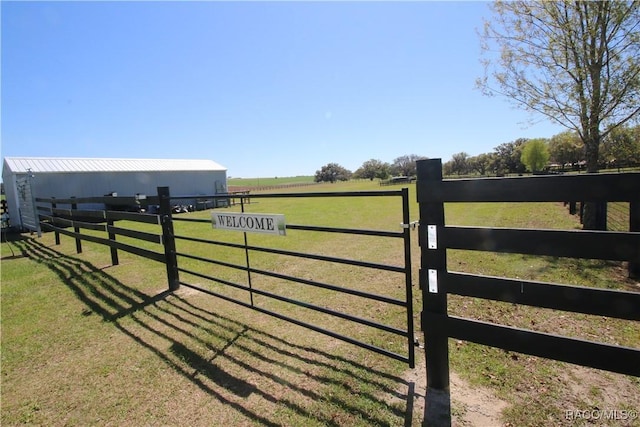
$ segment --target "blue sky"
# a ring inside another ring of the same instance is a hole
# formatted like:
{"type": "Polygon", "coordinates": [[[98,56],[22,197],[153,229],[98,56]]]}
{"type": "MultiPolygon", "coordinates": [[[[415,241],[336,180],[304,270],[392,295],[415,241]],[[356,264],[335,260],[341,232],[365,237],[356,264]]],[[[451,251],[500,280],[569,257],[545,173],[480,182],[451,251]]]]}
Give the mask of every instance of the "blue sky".
{"type": "Polygon", "coordinates": [[[446,160],[462,150],[472,155],[493,151],[494,146],[523,137],[550,137],[564,129],[544,118],[529,126],[530,114],[512,107],[506,99],[484,97],[473,85],[482,74],[478,30],[490,12],[484,2],[5,2],[1,3],[2,34],[1,115],[2,156],[118,157],[129,158],[207,158],[226,166],[230,177],[254,177],[310,175],[331,161],[353,170],[371,158],[389,162],[402,155],[414,154],[446,160]]]}

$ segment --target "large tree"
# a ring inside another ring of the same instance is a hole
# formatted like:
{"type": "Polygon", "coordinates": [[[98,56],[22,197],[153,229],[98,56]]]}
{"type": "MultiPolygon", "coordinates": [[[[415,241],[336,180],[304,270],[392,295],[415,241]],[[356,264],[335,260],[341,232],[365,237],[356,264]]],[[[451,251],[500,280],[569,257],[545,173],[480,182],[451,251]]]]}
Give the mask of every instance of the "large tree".
{"type": "Polygon", "coordinates": [[[538,172],[543,170],[547,165],[550,157],[548,147],[545,139],[541,138],[536,138],[528,141],[523,148],[521,158],[522,163],[532,172],[538,172]]]}
{"type": "Polygon", "coordinates": [[[376,178],[381,179],[385,179],[389,177],[390,173],[390,165],[387,163],[380,160],[375,159],[371,159],[364,162],[361,167],[354,172],[354,177],[358,179],[368,179],[372,180],[376,178]]]}
{"type": "Polygon", "coordinates": [[[626,127],[620,127],[608,134],[603,143],[605,161],[612,163],[617,167],[626,166],[632,166],[640,164],[640,125],[634,128],[626,127]]]}
{"type": "Polygon", "coordinates": [[[632,119],[637,119],[640,109],[640,1],[515,1],[511,2],[497,2],[493,5],[495,20],[484,23],[483,46],[488,52],[497,46],[501,53],[500,58],[487,58],[487,73],[479,85],[489,93],[505,95],[526,109],[543,114],[555,122],[577,131],[585,145],[588,171],[596,172],[598,168],[598,152],[601,140],[607,133],[632,119]]]}
{"type": "Polygon", "coordinates": [[[562,170],[564,171],[566,165],[574,166],[583,159],[583,147],[579,136],[573,131],[568,130],[552,136],[549,143],[550,160],[560,165],[562,170]]]}
{"type": "MultiPolygon", "coordinates": [[[[486,70],[484,78],[479,80],[479,86],[488,94],[503,94],[517,105],[530,111],[539,113],[568,128],[577,131],[584,144],[588,172],[597,172],[600,143],[605,135],[626,122],[638,119],[640,108],[640,1],[499,1],[493,4],[494,18],[486,22],[482,36],[486,70]],[[493,55],[496,50],[500,52],[500,56],[493,55]]],[[[585,219],[585,227],[592,228],[589,220],[585,219]]]]}
{"type": "Polygon", "coordinates": [[[453,174],[464,175],[470,173],[470,165],[469,161],[470,157],[466,152],[458,152],[460,153],[453,154],[450,163],[450,173],[453,174]]]}
{"type": "Polygon", "coordinates": [[[516,173],[521,174],[527,169],[521,160],[523,145],[529,140],[525,138],[520,138],[512,142],[500,144],[500,145],[494,148],[494,158],[495,160],[494,167],[499,175],[510,173],[516,173]]]}
{"type": "Polygon", "coordinates": [[[352,173],[348,170],[340,165],[336,163],[329,163],[326,165],[322,166],[320,170],[316,171],[314,180],[317,182],[329,182],[334,183],[337,181],[348,181],[351,177],[352,173]]]}
{"type": "Polygon", "coordinates": [[[414,154],[410,154],[408,155],[404,155],[399,157],[394,160],[391,166],[391,173],[396,176],[405,176],[410,177],[416,175],[416,161],[424,159],[427,159],[427,157],[421,156],[414,154]]]}
{"type": "Polygon", "coordinates": [[[483,153],[469,159],[470,168],[478,173],[483,176],[488,174],[491,171],[492,167],[495,163],[495,154],[491,153],[483,153]]]}

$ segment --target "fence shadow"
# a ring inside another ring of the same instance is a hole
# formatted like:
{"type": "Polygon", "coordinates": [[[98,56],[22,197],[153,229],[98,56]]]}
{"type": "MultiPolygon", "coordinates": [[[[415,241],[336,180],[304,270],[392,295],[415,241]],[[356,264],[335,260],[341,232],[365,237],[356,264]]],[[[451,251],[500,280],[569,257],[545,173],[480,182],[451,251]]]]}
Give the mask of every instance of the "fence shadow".
{"type": "Polygon", "coordinates": [[[105,271],[84,260],[64,254],[31,238],[26,237],[12,242],[19,252],[36,262],[47,266],[86,307],[82,315],[98,315],[136,343],[153,354],[171,369],[220,402],[260,425],[273,426],[280,424],[252,406],[246,399],[254,394],[268,402],[328,426],[342,425],[327,413],[311,412],[301,401],[322,401],[372,425],[389,425],[389,420],[369,411],[365,405],[355,405],[351,399],[324,394],[301,384],[296,378],[336,387],[378,406],[382,406],[396,418],[393,424],[409,426],[413,423],[413,404],[415,384],[380,370],[372,369],[354,360],[318,349],[299,345],[281,337],[202,307],[194,299],[180,293],[162,292],[156,295],[149,295],[123,283],[105,271]],[[287,395],[276,395],[273,391],[273,384],[286,387],[287,395]],[[340,381],[328,372],[343,374],[354,381],[340,381]],[[406,404],[404,408],[397,404],[389,403],[389,396],[406,404]],[[206,356],[202,355],[202,348],[206,349],[206,356]],[[253,379],[248,381],[240,376],[253,379]],[[366,372],[374,375],[362,375],[366,372]]]}
{"type": "Polygon", "coordinates": [[[0,260],[9,260],[18,258],[22,258],[28,256],[27,253],[21,250],[17,254],[16,252],[11,244],[13,242],[24,240],[28,238],[19,233],[9,232],[8,229],[2,229],[0,236],[0,241],[2,244],[6,244],[10,251],[11,255],[2,256],[0,260]]]}

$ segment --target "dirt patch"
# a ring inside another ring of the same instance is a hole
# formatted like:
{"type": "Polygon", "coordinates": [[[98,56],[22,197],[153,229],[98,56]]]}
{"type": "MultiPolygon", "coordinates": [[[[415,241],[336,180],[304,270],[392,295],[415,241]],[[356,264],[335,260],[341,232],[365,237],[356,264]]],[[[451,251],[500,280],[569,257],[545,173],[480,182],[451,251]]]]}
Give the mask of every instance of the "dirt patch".
{"type": "MultiPolygon", "coordinates": [[[[507,402],[496,397],[490,389],[471,385],[454,372],[450,372],[450,385],[452,412],[452,426],[500,426],[504,424],[501,417],[501,413],[508,406],[507,402]]],[[[416,368],[407,371],[404,376],[407,383],[405,391],[400,391],[394,396],[389,398],[390,402],[402,398],[406,398],[407,408],[413,412],[406,417],[412,421],[404,425],[420,426],[424,417],[426,389],[426,370],[424,353],[419,350],[416,354],[416,368]]]]}
{"type": "Polygon", "coordinates": [[[501,413],[508,405],[508,403],[496,397],[490,389],[477,386],[472,386],[454,372],[450,373],[450,387],[451,389],[453,425],[466,426],[498,426],[503,424],[501,421],[501,413]]]}
{"type": "Polygon", "coordinates": [[[559,405],[565,417],[580,411],[588,411],[599,410],[604,412],[611,411],[633,411],[634,416],[620,421],[635,422],[640,408],[640,380],[633,377],[570,364],[560,375],[560,379],[566,386],[567,391],[559,405]]]}
{"type": "MultiPolygon", "coordinates": [[[[582,421],[569,418],[587,411],[588,415],[599,414],[603,416],[612,413],[624,418],[612,424],[603,421],[602,425],[634,425],[640,405],[640,380],[628,376],[575,365],[563,364],[563,368],[554,381],[561,384],[562,391],[557,393],[552,403],[548,402],[546,408],[553,416],[546,425],[582,425],[582,421]]],[[[452,426],[513,426],[513,422],[508,422],[510,412],[523,403],[514,402],[514,406],[499,397],[489,388],[472,385],[454,372],[450,372],[450,379],[452,426]]],[[[407,421],[404,426],[421,426],[424,418],[426,389],[426,371],[424,353],[421,351],[416,354],[416,368],[407,371],[403,377],[406,382],[396,394],[387,398],[390,404],[407,405],[407,421]]],[[[518,402],[535,400],[535,395],[522,395],[521,391],[514,390],[518,402]]]]}
{"type": "MultiPolygon", "coordinates": [[[[189,287],[183,286],[182,286],[176,291],[174,291],[174,294],[180,297],[187,298],[194,295],[201,295],[202,293],[201,291],[189,287]]],[[[201,284],[195,284],[197,286],[201,284]]]]}

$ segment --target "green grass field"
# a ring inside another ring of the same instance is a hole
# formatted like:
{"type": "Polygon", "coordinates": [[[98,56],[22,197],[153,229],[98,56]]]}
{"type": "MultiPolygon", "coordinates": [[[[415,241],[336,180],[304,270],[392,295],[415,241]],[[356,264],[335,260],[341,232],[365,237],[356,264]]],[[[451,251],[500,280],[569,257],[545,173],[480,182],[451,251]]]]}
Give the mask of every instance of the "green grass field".
{"type": "Polygon", "coordinates": [[[235,178],[233,177],[228,179],[227,184],[229,186],[254,187],[260,187],[284,185],[295,184],[314,183],[314,176],[296,176],[294,177],[284,177],[262,178],[235,178]]]}
{"type": "MultiPolygon", "coordinates": [[[[51,232],[39,239],[25,234],[2,246],[1,278],[2,376],[1,425],[239,425],[384,426],[421,425],[420,396],[412,396],[407,365],[297,326],[186,288],[168,295],[164,265],[120,252],[120,266],[110,266],[109,248],[83,241],[83,254],[76,254],[74,239],[61,235],[62,245],[56,246],[51,232]]],[[[564,417],[566,409],[638,409],[640,405],[640,380],[453,340],[450,341],[451,368],[472,387],[484,386],[508,403],[500,422],[509,425],[568,425],[564,417]]],[[[638,291],[638,285],[626,279],[622,264],[450,250],[447,267],[451,270],[638,291]]],[[[640,326],[636,323],[450,296],[450,314],[638,348],[640,344],[640,326]]],[[[255,199],[245,207],[248,212],[285,213],[288,224],[296,224],[398,230],[401,221],[399,201],[375,199],[255,199]]],[[[248,235],[249,244],[393,264],[402,263],[402,245],[373,238],[289,230],[286,237],[248,235]]],[[[448,224],[574,229],[580,226],[561,204],[453,204],[445,206],[448,224]]],[[[392,274],[377,274],[348,267],[257,253],[250,258],[253,267],[397,296],[402,293],[402,279],[392,274]]],[[[254,286],[401,326],[405,320],[401,311],[384,310],[378,304],[360,305],[356,300],[278,280],[255,277],[254,286]]],[[[371,343],[402,351],[404,343],[383,333],[264,299],[255,302],[306,321],[314,321],[371,343]]],[[[178,251],[231,262],[244,263],[244,252],[180,241],[176,242],[178,251]]],[[[176,234],[240,242],[243,235],[214,229],[208,224],[175,222],[176,234]]],[[[180,266],[230,280],[246,282],[246,272],[201,263],[179,256],[180,266]]],[[[412,244],[415,332],[422,343],[418,321],[421,308],[418,285],[419,249],[414,231],[412,244]]],[[[314,185],[313,191],[351,191],[380,189],[374,181],[314,185]]],[[[192,275],[180,274],[183,281],[244,299],[248,295],[192,275]]],[[[474,410],[452,393],[454,415],[461,426],[465,415],[474,410]]],[[[414,187],[410,195],[412,220],[419,218],[414,187]]],[[[210,211],[180,215],[184,218],[210,218],[210,211]]],[[[135,226],[159,234],[159,226],[135,226]]],[[[160,245],[141,243],[144,247],[161,252],[160,245]]],[[[310,191],[304,187],[285,191],[310,191]]]]}

